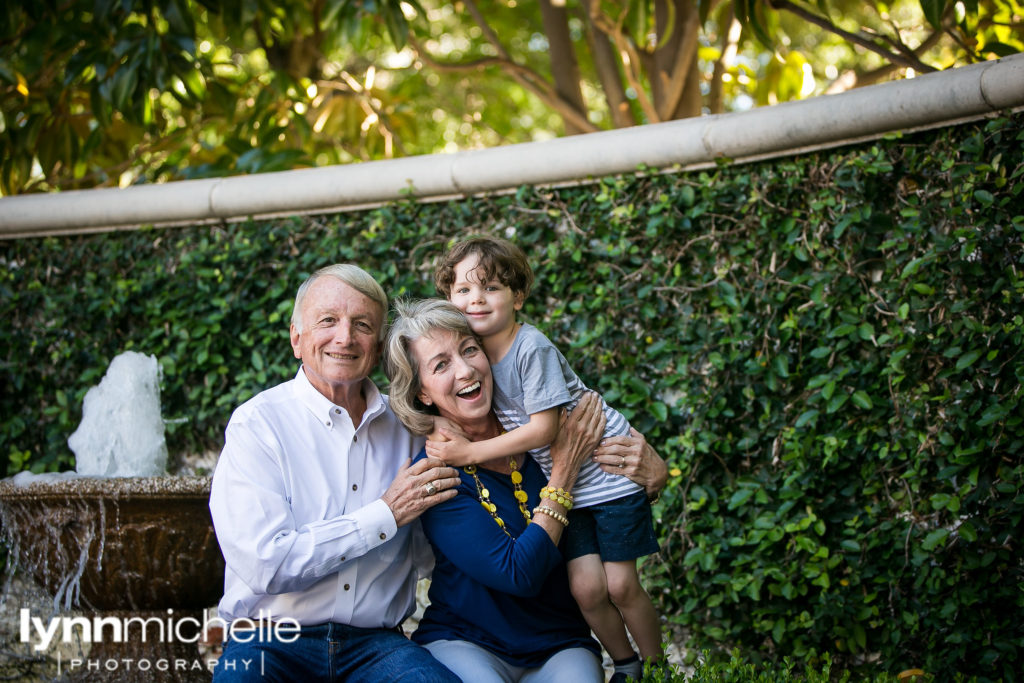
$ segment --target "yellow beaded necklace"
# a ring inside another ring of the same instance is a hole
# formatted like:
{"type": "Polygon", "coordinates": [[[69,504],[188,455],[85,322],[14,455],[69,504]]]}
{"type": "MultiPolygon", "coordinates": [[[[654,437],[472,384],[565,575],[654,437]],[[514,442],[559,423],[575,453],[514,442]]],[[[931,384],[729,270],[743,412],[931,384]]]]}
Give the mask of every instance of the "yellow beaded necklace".
{"type": "MultiPolygon", "coordinates": [[[[462,469],[474,478],[482,507],[489,513],[501,529],[511,538],[511,534],[506,527],[505,521],[497,513],[497,507],[490,499],[489,490],[484,487],[477,473],[477,467],[469,464],[462,469]]],[[[510,478],[513,484],[514,492],[521,513],[526,520],[527,524],[531,524],[531,514],[526,504],[528,499],[526,492],[522,489],[521,485],[523,478],[518,469],[514,456],[509,458],[509,466],[511,470],[510,478]]]]}

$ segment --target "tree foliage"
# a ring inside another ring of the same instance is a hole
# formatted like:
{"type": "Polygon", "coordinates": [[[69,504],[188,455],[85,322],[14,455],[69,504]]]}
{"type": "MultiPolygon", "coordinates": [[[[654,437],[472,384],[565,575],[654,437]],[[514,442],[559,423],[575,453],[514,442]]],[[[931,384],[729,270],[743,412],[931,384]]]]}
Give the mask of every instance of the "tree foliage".
{"type": "Polygon", "coordinates": [[[392,296],[433,296],[432,264],[448,240],[474,231],[505,235],[523,245],[536,271],[536,286],[523,312],[561,347],[580,376],[627,416],[671,462],[672,478],[656,509],[663,551],[642,567],[647,585],[687,648],[723,657],[736,646],[750,660],[797,661],[818,668],[827,652],[838,665],[894,673],[918,667],[943,678],[1016,679],[1024,648],[1021,538],[1024,534],[1024,201],[1024,116],[1020,115],[798,157],[704,171],[605,178],[594,185],[555,189],[522,188],[512,195],[427,204],[401,202],[362,212],[234,225],[15,241],[0,243],[0,368],[0,448],[8,470],[62,470],[73,464],[65,440],[79,422],[82,398],[116,354],[128,348],[156,355],[163,370],[163,408],[171,453],[217,449],[233,406],[297,372],[286,333],[293,292],[304,276],[331,261],[355,261],[374,273],[392,296]]]}
{"type": "Polygon", "coordinates": [[[1024,48],[1020,34],[1024,14],[1018,0],[901,0],[891,3],[730,0],[543,0],[533,3],[499,0],[420,1],[284,0],[280,2],[189,0],[52,0],[32,3],[6,3],[0,13],[0,195],[277,170],[501,144],[745,108],[991,58],[1024,48]]]}

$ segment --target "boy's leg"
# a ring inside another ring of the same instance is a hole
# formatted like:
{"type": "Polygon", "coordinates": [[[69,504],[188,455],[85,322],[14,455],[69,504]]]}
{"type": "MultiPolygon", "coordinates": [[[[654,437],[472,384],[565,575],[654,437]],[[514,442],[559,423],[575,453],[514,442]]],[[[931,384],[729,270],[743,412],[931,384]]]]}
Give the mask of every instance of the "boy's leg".
{"type": "Polygon", "coordinates": [[[604,567],[608,583],[609,596],[621,615],[640,652],[641,658],[656,660],[662,656],[660,620],[649,596],[641,585],[634,560],[616,562],[605,562],[604,567]]]}
{"type": "Polygon", "coordinates": [[[649,597],[640,583],[636,567],[636,559],[660,550],[654,530],[651,509],[643,491],[592,507],[596,533],[604,565],[608,589],[611,600],[617,608],[644,659],[660,658],[662,654],[659,617],[649,597]]]}
{"type": "Polygon", "coordinates": [[[609,597],[604,565],[598,554],[588,554],[569,561],[567,567],[571,591],[586,621],[613,660],[620,660],[628,658],[635,654],[629,642],[622,616],[609,597]]]}

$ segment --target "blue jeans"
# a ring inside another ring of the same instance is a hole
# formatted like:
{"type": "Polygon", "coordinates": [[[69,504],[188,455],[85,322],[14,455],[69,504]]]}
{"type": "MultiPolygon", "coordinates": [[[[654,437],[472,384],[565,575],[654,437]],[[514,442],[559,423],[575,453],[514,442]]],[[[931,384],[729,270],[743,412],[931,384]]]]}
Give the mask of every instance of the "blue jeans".
{"type": "Polygon", "coordinates": [[[539,667],[531,668],[513,666],[488,650],[471,642],[458,640],[439,640],[424,645],[430,652],[467,683],[603,683],[605,678],[601,663],[597,655],[584,648],[569,648],[558,652],[550,657],[539,667]]]}
{"type": "MultiPolygon", "coordinates": [[[[214,671],[214,682],[225,683],[278,681],[284,683],[295,681],[338,681],[376,683],[383,681],[401,681],[421,683],[458,683],[459,679],[435,659],[425,649],[409,640],[397,630],[360,628],[334,623],[302,627],[300,636],[292,642],[255,638],[249,641],[229,639],[214,671]]],[[[295,636],[288,632],[285,641],[295,636]]]]}

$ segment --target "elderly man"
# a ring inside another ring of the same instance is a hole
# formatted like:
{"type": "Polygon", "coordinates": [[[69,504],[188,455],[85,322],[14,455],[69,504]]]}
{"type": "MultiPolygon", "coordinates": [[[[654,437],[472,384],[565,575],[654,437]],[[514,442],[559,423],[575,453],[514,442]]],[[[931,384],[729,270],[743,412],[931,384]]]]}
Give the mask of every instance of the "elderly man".
{"type": "Polygon", "coordinates": [[[397,420],[378,388],[367,378],[380,357],[388,299],[377,281],[354,265],[332,265],[315,272],[297,291],[290,329],[292,349],[302,364],[295,378],[259,394],[235,410],[226,429],[225,444],[213,479],[210,506],[218,540],[226,561],[225,592],[218,609],[231,634],[214,676],[219,681],[251,680],[458,681],[456,677],[401,633],[400,624],[414,610],[416,580],[429,574],[434,561],[419,526],[418,516],[431,506],[454,497],[458,473],[436,461],[408,465],[422,445],[397,420]]]}

